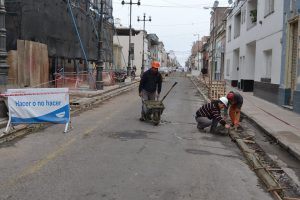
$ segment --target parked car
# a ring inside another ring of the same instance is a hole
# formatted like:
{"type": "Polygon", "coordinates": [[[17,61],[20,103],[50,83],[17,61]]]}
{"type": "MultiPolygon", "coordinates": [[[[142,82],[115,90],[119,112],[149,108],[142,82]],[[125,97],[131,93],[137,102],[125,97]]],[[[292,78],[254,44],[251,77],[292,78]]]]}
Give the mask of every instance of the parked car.
{"type": "Polygon", "coordinates": [[[163,76],[168,76],[169,74],[170,73],[168,68],[166,67],[161,67],[160,66],[159,71],[162,75],[163,76]]]}

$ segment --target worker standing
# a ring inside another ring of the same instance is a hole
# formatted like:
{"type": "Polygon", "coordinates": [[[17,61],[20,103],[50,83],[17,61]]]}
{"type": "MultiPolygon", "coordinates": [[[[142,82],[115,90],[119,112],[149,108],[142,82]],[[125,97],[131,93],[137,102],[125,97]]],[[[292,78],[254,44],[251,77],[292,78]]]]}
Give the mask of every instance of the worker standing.
{"type": "Polygon", "coordinates": [[[218,128],[217,130],[218,124],[224,125],[223,126],[228,129],[229,127],[230,129],[230,125],[225,123],[227,122],[222,118],[221,114],[221,110],[228,106],[228,99],[225,97],[221,97],[221,98],[217,100],[213,100],[213,101],[202,106],[200,108],[196,113],[197,129],[202,130],[207,127],[211,126],[210,131],[212,133],[218,133],[218,128]]]}
{"type": "MultiPolygon", "coordinates": [[[[243,97],[237,92],[230,91],[227,95],[227,98],[229,102],[229,115],[232,123],[231,126],[235,127],[235,129],[239,128],[240,126],[239,121],[240,123],[241,108],[243,104],[243,97]]],[[[227,113],[227,109],[225,109],[225,114],[227,113]]]]}
{"type": "Polygon", "coordinates": [[[154,60],[151,64],[151,68],[145,72],[144,72],[140,81],[139,88],[139,95],[142,99],[143,100],[142,104],[141,121],[145,121],[148,116],[147,117],[147,112],[146,107],[144,104],[144,100],[152,100],[159,99],[160,91],[161,93],[162,81],[162,76],[158,70],[160,66],[160,63],[154,60]]]}

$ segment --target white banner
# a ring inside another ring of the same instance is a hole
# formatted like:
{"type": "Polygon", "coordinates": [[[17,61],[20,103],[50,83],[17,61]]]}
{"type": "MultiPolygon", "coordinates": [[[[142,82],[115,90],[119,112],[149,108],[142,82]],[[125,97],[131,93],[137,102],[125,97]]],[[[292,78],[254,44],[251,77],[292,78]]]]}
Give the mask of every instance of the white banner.
{"type": "Polygon", "coordinates": [[[47,122],[63,124],[69,123],[70,119],[69,92],[68,88],[39,88],[35,89],[9,89],[6,94],[8,97],[8,103],[10,122],[14,124],[42,123],[47,122]]]}

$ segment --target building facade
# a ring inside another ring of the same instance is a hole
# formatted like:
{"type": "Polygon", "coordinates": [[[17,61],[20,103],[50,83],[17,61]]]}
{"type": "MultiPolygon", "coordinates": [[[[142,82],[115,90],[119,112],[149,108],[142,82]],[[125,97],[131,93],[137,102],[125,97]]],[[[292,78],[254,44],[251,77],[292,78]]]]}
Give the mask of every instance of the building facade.
{"type": "Polygon", "coordinates": [[[211,80],[220,80],[221,78],[221,53],[224,53],[222,49],[224,45],[223,44],[222,42],[224,37],[224,32],[222,29],[224,23],[224,19],[226,19],[226,13],[228,9],[228,7],[214,7],[211,12],[210,27],[210,32],[209,49],[210,47],[209,54],[209,67],[208,72],[211,80]]]}
{"type": "Polygon", "coordinates": [[[202,39],[201,41],[200,39],[193,43],[193,44],[191,52],[192,58],[192,70],[195,70],[199,72],[199,74],[202,67],[202,56],[201,51],[203,44],[202,39]]]}
{"type": "Polygon", "coordinates": [[[253,91],[254,95],[274,103],[278,103],[282,55],[283,18],[283,7],[284,1],[280,0],[270,0],[266,1],[250,0],[246,0],[244,1],[236,1],[235,5],[232,9],[227,18],[226,37],[225,74],[224,72],[225,79],[229,81],[233,87],[235,86],[244,91],[253,91]]]}
{"type": "Polygon", "coordinates": [[[201,50],[202,58],[202,66],[203,66],[201,70],[201,74],[204,75],[208,75],[209,63],[209,49],[210,37],[208,36],[204,36],[202,39],[203,45],[201,50]]]}
{"type": "Polygon", "coordinates": [[[300,5],[300,1],[290,0],[286,0],[284,3],[284,16],[283,20],[284,28],[282,40],[283,44],[281,66],[281,71],[279,93],[279,105],[286,105],[291,108],[296,112],[300,114],[300,56],[298,52],[299,46],[299,38],[300,34],[299,30],[300,24],[300,17],[299,13],[300,5]]]}
{"type": "MultiPolygon", "coordinates": [[[[136,66],[136,75],[140,75],[141,73],[143,49],[143,34],[145,34],[145,32],[141,30],[136,30],[132,29],[132,32],[131,41],[134,45],[134,52],[132,58],[132,62],[131,60],[132,67],[136,66]]],[[[114,37],[114,43],[122,47],[122,55],[123,59],[121,59],[121,68],[125,69],[128,65],[129,42],[129,29],[127,28],[117,28],[116,30],[116,34],[114,37]]],[[[148,47],[148,43],[144,43],[144,48],[147,49],[148,47]]]]}
{"type": "Polygon", "coordinates": [[[214,53],[215,59],[215,67],[213,71],[213,79],[216,80],[223,80],[224,78],[224,74],[225,56],[226,36],[226,22],[227,21],[223,20],[216,30],[216,38],[215,55],[214,53]]]}
{"type": "Polygon", "coordinates": [[[154,60],[158,61],[159,59],[159,39],[157,35],[152,33],[153,34],[148,34],[147,37],[149,46],[148,44],[148,50],[150,53],[150,59],[149,57],[150,62],[154,60]]]}
{"type": "MultiPolygon", "coordinates": [[[[91,61],[97,61],[99,56],[98,47],[99,26],[100,6],[100,0],[91,1],[87,0],[74,0],[66,1],[54,0],[50,1],[40,0],[5,0],[6,9],[8,14],[6,18],[7,38],[7,50],[16,50],[17,46],[17,40],[28,40],[42,43],[48,46],[49,57],[53,58],[80,59],[91,61]],[[79,30],[76,33],[75,29],[79,30]]],[[[112,0],[103,0],[104,9],[103,38],[104,58],[105,62],[112,63],[113,28],[112,13],[112,0]]]]}

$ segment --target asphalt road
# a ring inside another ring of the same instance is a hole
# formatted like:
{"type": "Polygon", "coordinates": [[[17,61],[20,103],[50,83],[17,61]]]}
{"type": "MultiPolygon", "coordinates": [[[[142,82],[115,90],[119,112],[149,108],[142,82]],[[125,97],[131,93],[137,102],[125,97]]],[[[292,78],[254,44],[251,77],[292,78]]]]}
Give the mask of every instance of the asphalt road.
{"type": "Polygon", "coordinates": [[[158,126],[139,121],[141,103],[136,89],[107,101],[95,108],[72,118],[73,130],[67,134],[63,134],[64,126],[56,125],[27,136],[17,141],[0,146],[0,200],[7,200],[100,200],[209,200],[268,200],[272,199],[262,186],[255,174],[251,171],[236,145],[228,137],[198,132],[193,115],[198,107],[203,103],[200,96],[188,78],[180,77],[173,77],[166,80],[163,84],[163,94],[176,81],[180,82],[166,99],[164,103],[166,107],[162,117],[162,123],[158,126]]]}

